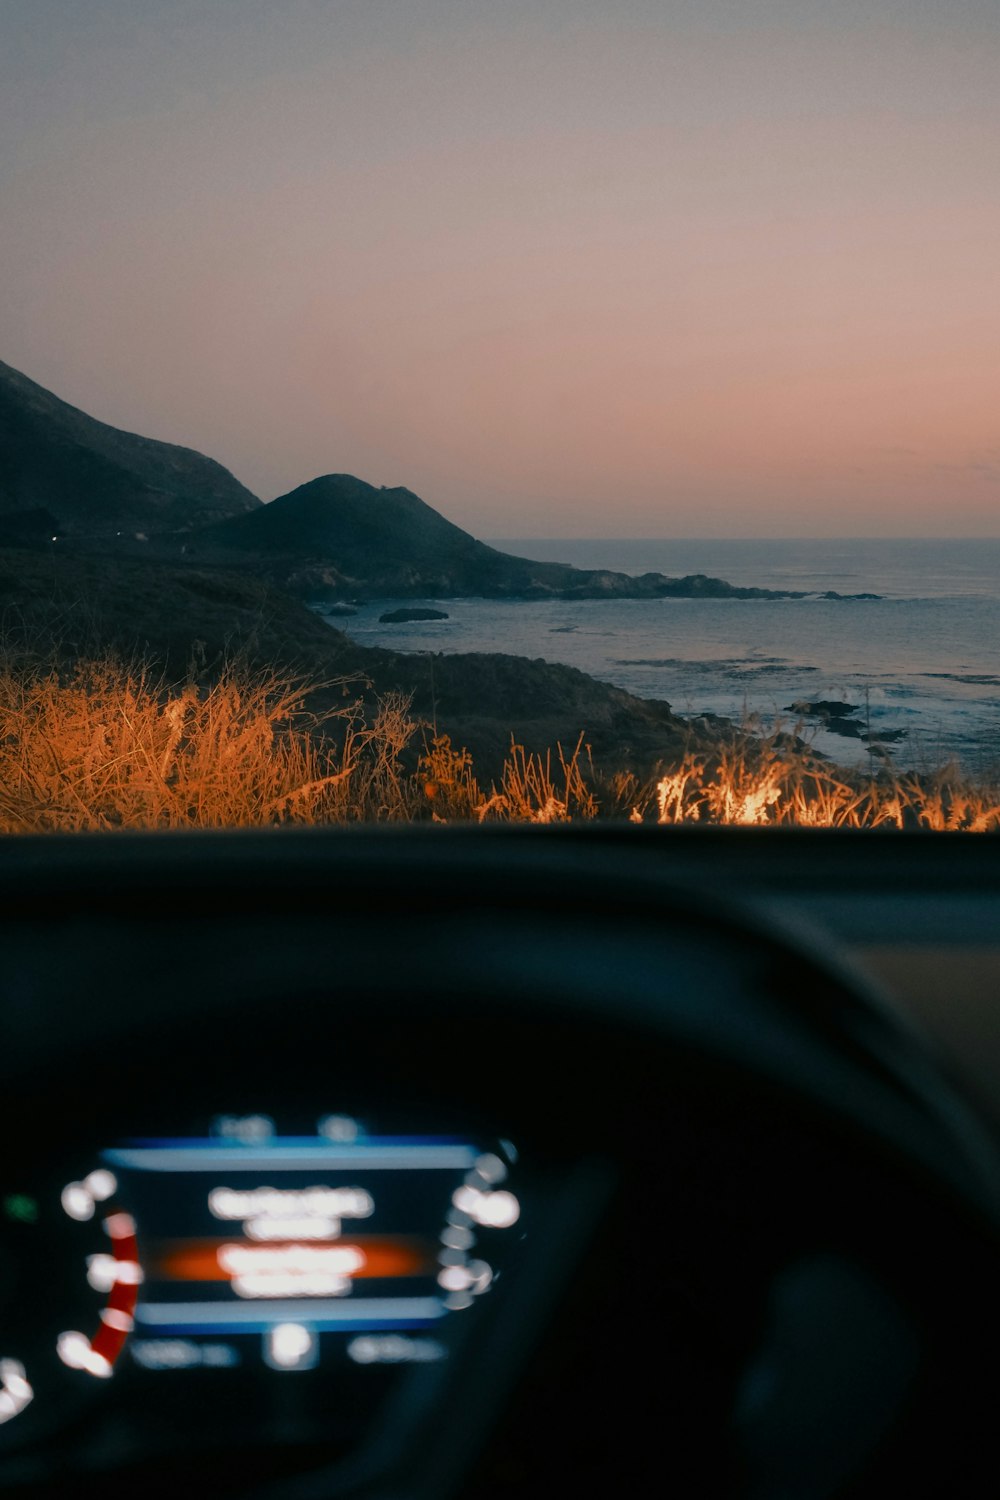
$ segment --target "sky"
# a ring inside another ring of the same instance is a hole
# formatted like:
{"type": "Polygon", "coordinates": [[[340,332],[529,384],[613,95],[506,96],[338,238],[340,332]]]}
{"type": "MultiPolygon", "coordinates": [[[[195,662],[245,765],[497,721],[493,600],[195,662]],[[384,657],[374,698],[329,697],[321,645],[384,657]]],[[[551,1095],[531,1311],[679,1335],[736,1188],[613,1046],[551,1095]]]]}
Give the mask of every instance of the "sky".
{"type": "Polygon", "coordinates": [[[102,421],[211,453],[265,500],[329,471],[408,488],[481,537],[1000,536],[1000,5],[991,0],[416,0],[0,0],[0,358],[102,421]]]}

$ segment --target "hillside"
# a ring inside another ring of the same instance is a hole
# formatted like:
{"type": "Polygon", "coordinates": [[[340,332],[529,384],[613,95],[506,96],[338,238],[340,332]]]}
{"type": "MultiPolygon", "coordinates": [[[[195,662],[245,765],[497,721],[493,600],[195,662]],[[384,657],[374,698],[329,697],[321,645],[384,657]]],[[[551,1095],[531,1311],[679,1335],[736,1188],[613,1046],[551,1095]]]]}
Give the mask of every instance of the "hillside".
{"type": "MultiPolygon", "coordinates": [[[[0,614],[3,654],[7,661],[47,659],[53,651],[63,662],[98,657],[108,648],[127,657],[139,653],[174,680],[182,680],[191,668],[210,677],[224,659],[240,655],[262,670],[288,670],[320,682],[348,675],[354,682],[349,692],[373,704],[393,691],[412,698],[411,713],[470,747],[483,774],[497,773],[513,737],[530,749],[544,750],[559,741],[572,746],[583,731],[598,760],[612,768],[648,769],[692,742],[692,728],[672,714],[667,703],[641,700],[570,667],[500,654],[437,655],[400,653],[360,646],[284,593],[244,574],[143,558],[0,548],[0,614]]],[[[335,685],[326,696],[342,703],[345,689],[335,685]]]]}
{"type": "Polygon", "coordinates": [[[0,362],[0,540],[39,540],[56,532],[89,541],[114,537],[121,531],[146,533],[183,530],[261,507],[261,502],[218,462],[190,449],[128,433],[98,421],[66,403],[13,368],[0,362]]]}
{"type": "Polygon", "coordinates": [[[459,528],[406,488],[379,489],[349,474],[322,476],[271,502],[261,510],[214,525],[191,539],[199,553],[238,554],[300,592],[342,597],[359,593],[405,597],[454,594],[521,595],[561,588],[570,570],[559,564],[535,563],[499,552],[459,528]]]}
{"type": "Polygon", "coordinates": [[[802,597],[792,591],[740,587],[700,574],[677,579],[654,572],[635,577],[607,570],[582,570],[567,564],[534,561],[506,554],[471,537],[406,488],[379,489],[349,474],[331,474],[314,480],[263,507],[206,528],[186,539],[185,553],[210,561],[251,570],[304,598],[342,600],[362,596],[412,598],[474,596],[508,598],[644,598],[667,597],[766,598],[802,597]]]}
{"type": "Polygon", "coordinates": [[[58,536],[61,549],[139,553],[176,562],[186,560],[250,574],[306,599],[335,601],[359,597],[630,598],[685,597],[742,598],[802,597],[792,591],[740,587],[701,574],[675,579],[656,572],[635,576],[510,556],[475,539],[405,487],[377,488],[347,473],[321,476],[265,506],[217,462],[191,450],[125,432],[93,419],[7,365],[0,363],[0,546],[45,547],[58,536]]]}

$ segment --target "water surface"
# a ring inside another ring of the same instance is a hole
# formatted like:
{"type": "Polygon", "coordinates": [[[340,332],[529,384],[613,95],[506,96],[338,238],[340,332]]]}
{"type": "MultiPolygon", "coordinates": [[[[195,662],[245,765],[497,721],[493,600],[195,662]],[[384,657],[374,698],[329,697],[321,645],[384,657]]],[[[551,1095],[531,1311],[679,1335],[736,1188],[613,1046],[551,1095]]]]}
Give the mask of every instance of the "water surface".
{"type": "MultiPolygon", "coordinates": [[[[952,756],[979,774],[1000,764],[1000,541],[876,540],[501,540],[492,544],[514,554],[636,574],[653,570],[676,576],[699,571],[737,584],[810,591],[814,597],[788,601],[680,600],[489,601],[476,599],[378,602],[360,607],[357,617],[333,622],[361,642],[417,651],[499,651],[567,663],[641,696],[666,700],[681,714],[761,715],[766,724],[797,719],[793,704],[827,698],[857,705],[855,717],[874,733],[906,731],[890,751],[896,765],[935,765],[952,756]],[[449,620],[381,626],[377,616],[392,607],[420,602],[448,611],[449,620]],[[881,599],[830,601],[814,596],[826,591],[880,594],[881,599]]],[[[819,731],[816,745],[845,763],[869,760],[864,742],[819,731]]]]}

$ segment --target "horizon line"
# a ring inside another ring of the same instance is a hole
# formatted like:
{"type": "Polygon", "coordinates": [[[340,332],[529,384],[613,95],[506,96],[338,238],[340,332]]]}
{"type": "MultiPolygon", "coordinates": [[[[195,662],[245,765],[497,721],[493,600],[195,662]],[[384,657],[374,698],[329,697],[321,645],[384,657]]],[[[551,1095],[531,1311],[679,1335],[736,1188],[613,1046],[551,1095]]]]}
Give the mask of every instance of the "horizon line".
{"type": "Polygon", "coordinates": [[[842,534],[817,536],[798,535],[714,536],[645,535],[641,536],[606,535],[484,536],[481,540],[493,545],[503,542],[583,542],[615,543],[628,542],[747,542],[790,541],[808,543],[823,541],[843,541],[856,542],[887,541],[895,543],[921,541],[995,542],[1000,540],[999,532],[995,534],[871,535],[842,534]]]}

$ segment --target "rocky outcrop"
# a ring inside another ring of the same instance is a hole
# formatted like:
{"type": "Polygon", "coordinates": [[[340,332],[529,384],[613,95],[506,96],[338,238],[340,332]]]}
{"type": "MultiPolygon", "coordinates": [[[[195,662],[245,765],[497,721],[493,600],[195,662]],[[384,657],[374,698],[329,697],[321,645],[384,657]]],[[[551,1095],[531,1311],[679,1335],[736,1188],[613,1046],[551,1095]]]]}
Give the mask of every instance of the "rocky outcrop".
{"type": "Polygon", "coordinates": [[[794,703],[786,706],[785,712],[795,713],[799,718],[812,721],[827,732],[845,738],[858,739],[876,751],[881,747],[898,743],[908,736],[906,727],[871,729],[866,727],[866,721],[857,717],[862,707],[840,700],[798,700],[794,703]]]}

